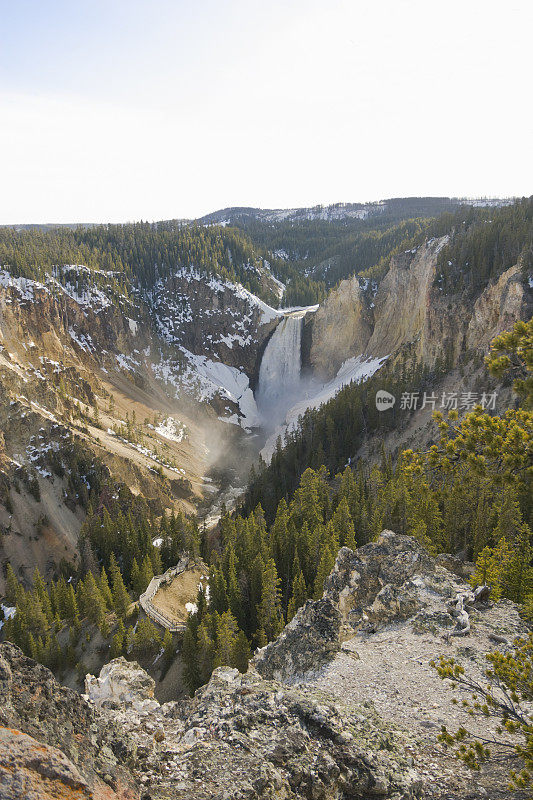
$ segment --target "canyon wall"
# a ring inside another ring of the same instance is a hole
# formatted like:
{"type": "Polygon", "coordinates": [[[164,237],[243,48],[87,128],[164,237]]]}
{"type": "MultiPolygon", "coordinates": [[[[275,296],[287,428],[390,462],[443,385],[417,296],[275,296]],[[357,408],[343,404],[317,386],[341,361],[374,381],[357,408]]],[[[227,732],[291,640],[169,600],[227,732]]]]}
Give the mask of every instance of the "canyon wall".
{"type": "Polygon", "coordinates": [[[342,282],[328,297],[313,319],[310,362],[317,375],[330,378],[346,359],[362,354],[372,357],[393,356],[408,344],[413,357],[431,368],[438,358],[447,357],[451,366],[455,365],[460,354],[466,350],[477,350],[485,352],[494,337],[531,313],[531,294],[517,264],[483,289],[473,293],[444,294],[436,280],[437,255],[447,242],[447,236],[427,242],[417,249],[399,254],[392,258],[389,269],[374,294],[368,286],[364,291],[356,277],[342,282]]]}

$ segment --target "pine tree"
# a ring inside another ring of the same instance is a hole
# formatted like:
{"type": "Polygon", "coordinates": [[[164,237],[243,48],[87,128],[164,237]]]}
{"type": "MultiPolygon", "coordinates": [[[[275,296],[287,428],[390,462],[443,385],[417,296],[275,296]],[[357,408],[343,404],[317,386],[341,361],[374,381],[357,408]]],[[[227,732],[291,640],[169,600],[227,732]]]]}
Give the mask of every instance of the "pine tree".
{"type": "Polygon", "coordinates": [[[498,542],[500,538],[505,537],[508,542],[512,542],[516,537],[521,535],[523,526],[523,519],[515,487],[507,487],[501,498],[501,502],[498,508],[498,514],[497,523],[493,533],[494,542],[498,542]]]}
{"type": "Polygon", "coordinates": [[[485,547],[479,555],[475,565],[475,571],[471,577],[470,581],[473,586],[488,584],[491,586],[491,595],[495,601],[500,599],[503,593],[505,582],[505,575],[508,568],[511,557],[511,551],[508,543],[504,536],[502,537],[495,548],[485,547]]]}
{"type": "MultiPolygon", "coordinates": [[[[287,599],[290,586],[290,570],[294,553],[294,537],[289,536],[289,515],[287,503],[283,497],[278,506],[275,519],[270,531],[270,553],[274,559],[280,576],[282,581],[282,595],[285,603],[287,599]]],[[[290,531],[293,532],[294,528],[290,531]]]]}
{"type": "Polygon", "coordinates": [[[35,660],[38,660],[39,655],[37,646],[34,638],[32,633],[28,631],[27,640],[27,655],[28,655],[35,660]]]}
{"type": "Polygon", "coordinates": [[[256,631],[255,638],[255,643],[258,648],[262,648],[267,645],[268,641],[266,633],[262,626],[256,631]]]}
{"type": "Polygon", "coordinates": [[[198,647],[197,637],[198,629],[198,625],[197,614],[189,616],[183,638],[181,649],[181,657],[183,664],[183,679],[192,694],[201,684],[201,680],[199,672],[198,647]]]}
{"type": "Polygon", "coordinates": [[[234,547],[230,545],[227,551],[227,590],[229,609],[237,621],[240,623],[242,619],[242,593],[237,579],[236,562],[234,547]]]}
{"type": "Polygon", "coordinates": [[[36,567],[33,574],[33,590],[39,600],[44,613],[45,613],[48,623],[51,624],[53,617],[52,607],[48,590],[40,573],[36,567]]]}
{"type": "Polygon", "coordinates": [[[328,523],[324,530],[326,535],[322,537],[321,547],[328,547],[332,553],[337,553],[340,548],[340,533],[332,518],[328,523]]]}
{"type": "Polygon", "coordinates": [[[283,621],[279,588],[280,581],[278,577],[274,559],[270,558],[266,561],[262,574],[261,589],[261,600],[257,611],[258,625],[263,631],[269,641],[275,638],[279,633],[283,626],[283,621]]]}
{"type": "Polygon", "coordinates": [[[139,620],[133,639],[132,648],[136,656],[145,657],[154,652],[161,645],[161,638],[157,629],[153,623],[148,619],[139,620]]]}
{"type": "Polygon", "coordinates": [[[100,625],[105,615],[106,606],[104,599],[96,582],[93,574],[90,571],[83,582],[82,597],[82,604],[84,613],[92,623],[100,625]]]}
{"type": "Polygon", "coordinates": [[[78,619],[78,608],[76,600],[76,595],[72,583],[69,582],[65,598],[65,607],[64,618],[70,621],[76,622],[78,619]]]}
{"type": "Polygon", "coordinates": [[[136,558],[134,558],[132,564],[130,574],[130,583],[135,597],[139,597],[145,589],[142,588],[142,584],[140,574],[140,570],[136,558]]]}
{"type": "Polygon", "coordinates": [[[125,652],[125,628],[122,620],[120,620],[115,633],[112,638],[110,653],[110,659],[114,659],[124,654],[125,652]]]}
{"type": "Polygon", "coordinates": [[[251,656],[250,645],[245,633],[239,629],[235,638],[235,640],[232,657],[231,664],[238,669],[241,673],[245,673],[247,670],[249,661],[251,656]]]}
{"type": "Polygon", "coordinates": [[[312,585],[312,581],[315,573],[315,568],[314,561],[315,555],[312,551],[313,546],[311,533],[308,526],[305,522],[297,534],[297,553],[307,585],[312,585]]]}
{"type": "Polygon", "coordinates": [[[113,606],[113,599],[106,572],[104,567],[102,567],[98,583],[99,588],[107,608],[111,610],[113,606]]]}
{"type": "Polygon", "coordinates": [[[96,558],[90,542],[88,536],[82,536],[80,543],[80,556],[81,568],[84,574],[90,572],[97,574],[99,572],[96,558]]]}
{"type": "Polygon", "coordinates": [[[215,668],[219,666],[228,666],[232,664],[236,641],[236,632],[238,627],[235,619],[229,610],[220,615],[217,623],[216,634],[216,644],[213,663],[215,668]]]}
{"type": "Polygon", "coordinates": [[[13,606],[17,605],[20,601],[24,594],[24,590],[16,577],[10,562],[8,561],[6,573],[6,600],[13,606]]]}
{"type": "Polygon", "coordinates": [[[108,639],[110,632],[110,626],[107,617],[104,613],[100,623],[99,628],[101,635],[103,639],[108,639]]]}
{"type": "Polygon", "coordinates": [[[118,617],[124,619],[131,603],[131,598],[126,588],[120,571],[112,553],[112,560],[110,560],[110,573],[112,585],[112,591],[113,605],[118,617]]]}
{"type": "Polygon", "coordinates": [[[145,591],[150,582],[154,576],[152,567],[152,563],[149,556],[145,554],[140,571],[140,583],[142,587],[141,593],[145,591]]]}
{"type": "Polygon", "coordinates": [[[533,552],[531,532],[527,525],[523,525],[520,533],[516,535],[512,548],[508,566],[505,576],[504,595],[511,600],[522,605],[533,586],[533,569],[531,565],[533,562],[533,552]]]}
{"type": "Polygon", "coordinates": [[[227,585],[221,569],[215,566],[211,568],[209,577],[210,597],[209,604],[210,610],[222,613],[228,609],[227,585]]]}
{"type": "Polygon", "coordinates": [[[124,648],[125,654],[130,653],[133,647],[134,638],[135,634],[135,629],[133,625],[129,625],[126,629],[125,639],[124,644],[124,648]]]}
{"type": "Polygon", "coordinates": [[[300,484],[294,495],[294,509],[301,524],[306,523],[312,529],[323,523],[323,508],[320,502],[319,495],[319,480],[316,472],[311,469],[306,469],[300,480],[300,484]]]}
{"type": "MultiPolygon", "coordinates": [[[[341,547],[345,546],[351,549],[355,549],[356,545],[354,527],[347,499],[344,496],[340,501],[331,519],[331,525],[336,539],[341,547]]],[[[336,552],[334,547],[330,548],[336,552]]]]}
{"type": "Polygon", "coordinates": [[[161,575],[163,572],[161,555],[159,550],[157,547],[153,547],[151,556],[152,572],[154,576],[161,575]]]}
{"type": "Polygon", "coordinates": [[[288,605],[287,616],[287,622],[290,622],[299,608],[304,604],[308,596],[308,592],[302,570],[301,570],[297,554],[296,554],[293,566],[293,572],[294,576],[293,580],[291,597],[288,605]]]}
{"type": "Polygon", "coordinates": [[[163,654],[163,660],[165,668],[167,670],[174,658],[176,653],[176,647],[174,643],[173,637],[171,632],[167,629],[164,634],[162,642],[163,654]]]}
{"type": "Polygon", "coordinates": [[[333,568],[335,561],[334,556],[327,546],[323,551],[321,556],[316,575],[314,585],[314,599],[321,599],[324,591],[324,582],[329,575],[333,568]]]}
{"type": "Polygon", "coordinates": [[[202,685],[208,681],[213,669],[215,646],[211,633],[208,627],[207,618],[198,626],[197,639],[197,645],[198,685],[202,685]]]}
{"type": "Polygon", "coordinates": [[[490,524],[489,497],[483,488],[478,497],[475,517],[472,532],[472,543],[474,560],[476,560],[479,554],[484,547],[489,544],[491,528],[490,524]]]}
{"type": "Polygon", "coordinates": [[[23,603],[24,615],[21,620],[25,619],[28,629],[32,631],[35,635],[43,634],[48,632],[50,624],[42,608],[39,598],[31,592],[25,594],[23,603]]]}

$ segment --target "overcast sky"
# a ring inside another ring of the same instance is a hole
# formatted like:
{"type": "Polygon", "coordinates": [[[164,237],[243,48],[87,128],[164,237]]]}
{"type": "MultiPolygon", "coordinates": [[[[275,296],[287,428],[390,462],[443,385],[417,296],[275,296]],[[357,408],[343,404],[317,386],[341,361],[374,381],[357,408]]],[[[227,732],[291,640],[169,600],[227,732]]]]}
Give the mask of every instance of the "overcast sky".
{"type": "Polygon", "coordinates": [[[116,221],[194,217],[225,206],[290,207],[415,195],[519,196],[533,194],[533,125],[531,39],[533,16],[531,0],[445,0],[322,0],[0,0],[0,224],[25,222],[116,221]]]}

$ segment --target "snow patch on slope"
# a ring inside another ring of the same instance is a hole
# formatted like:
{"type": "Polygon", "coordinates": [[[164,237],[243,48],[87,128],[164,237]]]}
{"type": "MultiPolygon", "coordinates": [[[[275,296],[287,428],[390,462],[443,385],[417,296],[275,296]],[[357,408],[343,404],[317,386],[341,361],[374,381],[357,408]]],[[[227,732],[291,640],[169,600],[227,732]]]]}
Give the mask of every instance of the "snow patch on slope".
{"type": "Polygon", "coordinates": [[[310,381],[305,397],[290,407],[286,415],[284,423],[271,434],[261,452],[262,457],[268,462],[275,450],[278,437],[284,440],[287,434],[296,428],[299,419],[308,409],[317,408],[332,398],[345,386],[353,382],[361,383],[367,380],[378,371],[388,357],[376,358],[366,358],[361,355],[346,360],[339,369],[335,377],[327,383],[317,386],[314,381],[310,381]]]}
{"type": "Polygon", "coordinates": [[[168,417],[157,425],[154,429],[156,433],[157,433],[164,438],[179,443],[187,438],[187,430],[185,425],[172,417],[168,417]]]}
{"type": "Polygon", "coordinates": [[[178,394],[182,391],[197,398],[200,402],[209,401],[217,394],[237,405],[240,410],[239,424],[246,429],[259,426],[260,420],[255,400],[246,375],[236,368],[190,352],[184,347],[179,348],[186,360],[185,365],[166,360],[153,364],[154,375],[162,381],[173,386],[178,394]]]}

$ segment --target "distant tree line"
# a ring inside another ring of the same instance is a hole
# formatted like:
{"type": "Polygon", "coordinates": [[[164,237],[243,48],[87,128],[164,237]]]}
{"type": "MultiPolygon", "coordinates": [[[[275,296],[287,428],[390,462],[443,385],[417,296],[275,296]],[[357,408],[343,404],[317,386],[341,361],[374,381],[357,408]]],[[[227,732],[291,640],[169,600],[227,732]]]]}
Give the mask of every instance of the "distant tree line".
{"type": "MultiPolygon", "coordinates": [[[[261,273],[264,269],[264,258],[254,247],[246,236],[236,229],[219,227],[184,226],[177,223],[150,223],[141,222],[121,225],[102,225],[87,227],[26,228],[22,229],[0,227],[0,266],[9,268],[14,275],[40,280],[55,267],[74,264],[105,272],[105,282],[109,281],[111,273],[144,287],[152,287],[158,279],[166,277],[178,269],[193,267],[202,273],[216,275],[228,280],[241,283],[245,288],[271,302],[276,298],[261,278],[261,273]]],[[[61,279],[69,273],[62,270],[57,278],[61,279]]],[[[93,275],[91,280],[98,280],[98,275],[93,275]]]]}
{"type": "Polygon", "coordinates": [[[482,209],[466,207],[435,222],[428,230],[428,234],[439,235],[450,232],[450,241],[440,252],[438,258],[436,282],[446,293],[462,291],[475,292],[516,264],[520,265],[527,278],[533,271],[533,196],[504,207],[495,209],[482,209]]]}

